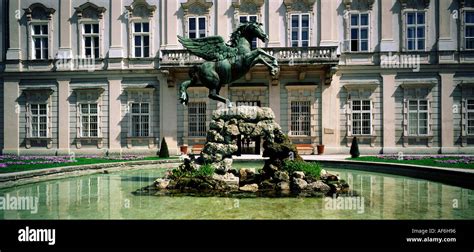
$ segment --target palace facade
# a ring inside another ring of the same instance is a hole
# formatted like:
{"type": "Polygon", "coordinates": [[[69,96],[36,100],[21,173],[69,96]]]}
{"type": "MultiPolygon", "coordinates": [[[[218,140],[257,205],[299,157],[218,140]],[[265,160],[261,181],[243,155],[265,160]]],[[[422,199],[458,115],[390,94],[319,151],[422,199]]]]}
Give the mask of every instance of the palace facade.
{"type": "MultiPolygon", "coordinates": [[[[187,108],[178,103],[178,86],[187,79],[189,67],[203,61],[189,54],[179,43],[177,35],[194,38],[219,35],[228,40],[231,32],[243,21],[253,20],[263,23],[269,42],[254,41],[253,46],[260,47],[278,59],[281,70],[277,77],[272,77],[264,66],[257,66],[243,78],[221,90],[221,95],[228,97],[237,105],[252,105],[272,108],[278,122],[304,154],[316,153],[316,145],[325,145],[325,153],[348,153],[352,138],[358,137],[362,154],[393,153],[474,153],[474,0],[112,0],[0,0],[0,149],[3,154],[35,155],[102,154],[131,153],[154,154],[159,150],[161,139],[165,138],[172,154],[178,154],[182,145],[188,145],[191,151],[198,151],[206,141],[206,133],[213,111],[220,105],[209,99],[206,87],[189,88],[190,102],[187,108]]],[[[259,154],[261,139],[242,139],[241,153],[259,154]]]]}

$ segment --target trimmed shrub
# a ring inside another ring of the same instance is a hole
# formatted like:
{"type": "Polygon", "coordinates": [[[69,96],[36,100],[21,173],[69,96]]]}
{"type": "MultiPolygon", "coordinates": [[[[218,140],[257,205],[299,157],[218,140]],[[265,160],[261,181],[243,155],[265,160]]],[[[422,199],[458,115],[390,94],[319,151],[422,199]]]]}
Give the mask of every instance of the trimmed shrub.
{"type": "Polygon", "coordinates": [[[358,142],[356,137],[354,137],[352,141],[350,152],[352,158],[358,158],[360,155],[359,149],[358,142]]]}
{"type": "Polygon", "coordinates": [[[165,138],[163,138],[161,144],[159,153],[159,157],[162,158],[168,158],[170,157],[168,148],[165,138]]]}

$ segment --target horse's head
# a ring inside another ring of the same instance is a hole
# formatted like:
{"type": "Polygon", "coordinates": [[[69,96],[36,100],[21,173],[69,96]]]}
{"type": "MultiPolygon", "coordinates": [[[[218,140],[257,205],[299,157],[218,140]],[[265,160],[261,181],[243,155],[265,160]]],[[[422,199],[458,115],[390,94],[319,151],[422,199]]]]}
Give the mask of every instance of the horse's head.
{"type": "Polygon", "coordinates": [[[242,35],[250,39],[258,38],[264,42],[268,42],[269,37],[265,32],[263,29],[263,24],[261,23],[251,21],[249,22],[243,23],[241,27],[242,29],[242,35]]]}

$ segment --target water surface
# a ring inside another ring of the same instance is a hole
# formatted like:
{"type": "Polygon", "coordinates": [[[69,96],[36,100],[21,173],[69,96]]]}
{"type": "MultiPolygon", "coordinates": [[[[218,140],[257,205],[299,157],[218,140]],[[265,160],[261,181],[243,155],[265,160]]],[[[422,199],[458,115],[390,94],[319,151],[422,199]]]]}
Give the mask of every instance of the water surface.
{"type": "MultiPolygon", "coordinates": [[[[101,174],[47,181],[0,190],[0,197],[25,196],[37,197],[39,204],[37,213],[27,210],[0,210],[0,219],[474,219],[474,191],[466,189],[424,180],[371,172],[324,167],[330,172],[340,174],[341,178],[346,180],[359,197],[346,198],[343,202],[329,198],[252,198],[243,199],[225,198],[136,196],[131,193],[150,184],[158,177],[163,176],[165,169],[142,169],[105,174],[101,174]]],[[[248,167],[253,165],[243,163],[238,165],[248,167]]]]}

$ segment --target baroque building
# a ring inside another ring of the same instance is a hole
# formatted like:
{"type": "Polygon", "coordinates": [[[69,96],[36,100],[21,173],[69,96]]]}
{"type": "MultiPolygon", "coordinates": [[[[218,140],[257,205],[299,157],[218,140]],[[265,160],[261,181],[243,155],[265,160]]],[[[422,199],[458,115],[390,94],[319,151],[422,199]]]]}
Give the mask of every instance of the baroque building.
{"type": "MultiPolygon", "coordinates": [[[[227,41],[231,32],[243,21],[260,21],[269,37],[269,42],[253,41],[252,46],[262,48],[278,59],[281,70],[279,76],[271,77],[264,66],[257,66],[242,79],[224,88],[221,93],[237,105],[250,105],[272,107],[277,120],[303,154],[316,153],[316,145],[325,145],[325,153],[348,153],[353,136],[359,138],[361,154],[394,153],[474,153],[474,0],[112,0],[0,0],[0,150],[5,154],[33,155],[104,154],[129,153],[156,154],[161,138],[166,138],[171,154],[178,154],[180,145],[188,145],[191,151],[198,152],[206,140],[206,133],[213,111],[221,105],[209,100],[206,88],[198,86],[189,88],[190,102],[187,108],[179,104],[177,97],[179,84],[187,79],[190,67],[203,61],[189,54],[178,42],[178,35],[193,38],[220,35],[227,41]]],[[[258,154],[261,150],[261,139],[241,139],[239,153],[258,154]]]]}

